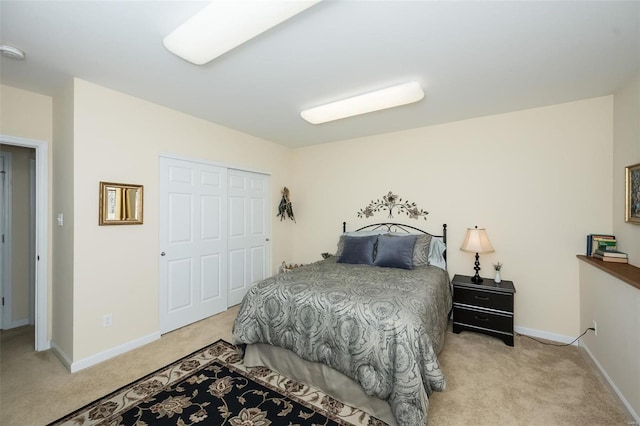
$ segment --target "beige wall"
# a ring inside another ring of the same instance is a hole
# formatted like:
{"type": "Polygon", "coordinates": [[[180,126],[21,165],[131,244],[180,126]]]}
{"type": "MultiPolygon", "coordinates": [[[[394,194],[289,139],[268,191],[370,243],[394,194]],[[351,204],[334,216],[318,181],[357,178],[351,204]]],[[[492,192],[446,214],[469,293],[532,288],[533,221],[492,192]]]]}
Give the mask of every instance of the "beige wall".
{"type": "MultiPolygon", "coordinates": [[[[582,341],[584,347],[606,375],[613,386],[623,399],[637,421],[640,422],[640,317],[640,290],[590,265],[580,262],[580,320],[582,328],[592,327],[593,321],[597,321],[598,335],[587,334],[582,341]]],[[[614,117],[613,180],[612,184],[613,200],[612,229],[618,240],[619,248],[629,254],[629,262],[640,268],[640,225],[632,225],[624,221],[625,167],[640,162],[640,74],[614,94],[614,117]]]]}
{"type": "Polygon", "coordinates": [[[73,360],[79,360],[146,336],[158,331],[158,276],[159,236],[158,207],[159,157],[162,152],[271,173],[272,257],[274,266],[290,256],[292,226],[288,223],[280,223],[275,216],[280,188],[290,184],[290,149],[172,110],[77,79],[74,84],[73,199],[73,248],[73,360]],[[98,227],[98,181],[124,182],[144,185],[144,224],[140,226],[98,227]],[[102,316],[107,313],[113,313],[113,325],[107,329],[102,326],[102,316]]]}
{"type": "Polygon", "coordinates": [[[0,132],[1,134],[49,142],[49,144],[52,140],[52,97],[46,96],[4,85],[0,85],[0,132]]]}
{"type": "MultiPolygon", "coordinates": [[[[17,137],[46,142],[51,148],[53,137],[53,118],[52,114],[53,102],[51,97],[0,84],[0,134],[8,136],[17,137]]],[[[49,232],[48,239],[49,243],[48,252],[48,258],[51,259],[52,253],[51,215],[53,198],[49,197],[48,214],[49,221],[48,226],[49,232]]],[[[52,150],[48,149],[49,173],[48,180],[49,184],[48,193],[52,194],[52,150]]],[[[51,309],[48,309],[48,335],[51,336],[51,309]]],[[[49,287],[52,280],[52,268],[50,261],[47,276],[49,287]]],[[[49,291],[48,298],[49,308],[51,305],[51,291],[49,291]]]]}
{"type": "Polygon", "coordinates": [[[12,276],[11,307],[12,321],[24,324],[28,323],[30,311],[30,290],[32,275],[31,251],[32,237],[30,215],[30,196],[31,182],[30,163],[35,157],[35,149],[8,145],[1,145],[0,151],[11,153],[12,186],[11,191],[12,196],[11,213],[12,224],[11,229],[12,235],[11,272],[12,276]]]}
{"type": "MultiPolygon", "coordinates": [[[[427,222],[397,218],[401,221],[438,233],[443,222],[449,225],[448,269],[450,274],[472,274],[473,255],[459,251],[466,228],[476,225],[486,228],[496,252],[481,256],[482,276],[493,277],[492,263],[499,261],[504,264],[502,278],[515,282],[515,326],[563,336],[578,336],[579,330],[578,273],[574,256],[585,251],[585,235],[595,229],[606,231],[611,222],[613,125],[613,98],[609,96],[576,102],[309,147],[293,151],[293,183],[289,186],[296,201],[297,224],[293,242],[294,263],[318,260],[322,251],[334,251],[343,220],[351,230],[371,221],[356,218],[356,211],[391,190],[430,212],[427,222]]],[[[387,215],[378,213],[372,221],[385,221],[387,215]]]]}
{"type": "Polygon", "coordinates": [[[640,163],[640,73],[619,91],[615,93],[615,112],[613,174],[614,179],[613,184],[613,230],[618,240],[618,247],[629,254],[630,263],[640,267],[640,225],[625,222],[625,167],[640,163]]]}
{"type": "Polygon", "coordinates": [[[582,339],[581,344],[596,363],[637,421],[640,421],[640,340],[640,290],[584,262],[579,262],[580,284],[581,322],[584,328],[593,327],[593,320],[597,322],[598,336],[589,333],[582,339]]]}
{"type": "Polygon", "coordinates": [[[55,142],[53,146],[53,211],[52,216],[63,215],[63,226],[56,225],[53,229],[53,242],[54,254],[52,259],[53,267],[53,282],[51,286],[52,298],[52,344],[59,354],[64,357],[65,362],[69,364],[73,361],[74,351],[74,337],[73,330],[75,318],[74,307],[76,305],[73,286],[74,280],[73,272],[74,258],[74,192],[73,181],[75,173],[74,164],[74,91],[73,82],[69,81],[61,91],[54,98],[54,134],[55,142]]]}

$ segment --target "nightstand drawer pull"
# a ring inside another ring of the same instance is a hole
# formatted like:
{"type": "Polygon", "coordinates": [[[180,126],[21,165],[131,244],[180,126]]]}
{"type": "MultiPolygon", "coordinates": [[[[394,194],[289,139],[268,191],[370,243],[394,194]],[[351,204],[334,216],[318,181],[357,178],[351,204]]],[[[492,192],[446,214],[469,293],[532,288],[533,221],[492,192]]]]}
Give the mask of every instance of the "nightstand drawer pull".
{"type": "Polygon", "coordinates": [[[482,300],[485,301],[489,300],[489,297],[483,296],[479,296],[475,295],[474,298],[478,300],[482,300]]]}
{"type": "Polygon", "coordinates": [[[476,315],[476,316],[473,317],[476,319],[482,321],[489,321],[489,318],[487,317],[480,317],[476,315]]]}

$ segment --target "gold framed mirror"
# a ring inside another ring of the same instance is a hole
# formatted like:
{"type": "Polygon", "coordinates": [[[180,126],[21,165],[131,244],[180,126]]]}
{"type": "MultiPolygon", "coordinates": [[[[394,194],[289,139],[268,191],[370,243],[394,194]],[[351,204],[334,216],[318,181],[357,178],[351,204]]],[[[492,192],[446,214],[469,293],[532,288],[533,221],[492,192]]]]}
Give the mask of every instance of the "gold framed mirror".
{"type": "Polygon", "coordinates": [[[143,185],[127,184],[108,182],[100,182],[99,203],[99,225],[122,225],[143,224],[143,185]]]}

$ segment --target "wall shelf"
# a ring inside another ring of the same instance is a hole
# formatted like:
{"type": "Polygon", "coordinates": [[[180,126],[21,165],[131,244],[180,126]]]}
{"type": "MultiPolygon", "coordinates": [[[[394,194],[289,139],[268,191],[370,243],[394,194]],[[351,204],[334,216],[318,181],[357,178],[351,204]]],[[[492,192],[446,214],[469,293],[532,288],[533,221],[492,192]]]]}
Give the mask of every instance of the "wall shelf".
{"type": "Polygon", "coordinates": [[[640,289],[640,268],[629,264],[606,262],[599,259],[583,255],[577,255],[577,258],[600,269],[609,274],[639,289],[640,289]]]}

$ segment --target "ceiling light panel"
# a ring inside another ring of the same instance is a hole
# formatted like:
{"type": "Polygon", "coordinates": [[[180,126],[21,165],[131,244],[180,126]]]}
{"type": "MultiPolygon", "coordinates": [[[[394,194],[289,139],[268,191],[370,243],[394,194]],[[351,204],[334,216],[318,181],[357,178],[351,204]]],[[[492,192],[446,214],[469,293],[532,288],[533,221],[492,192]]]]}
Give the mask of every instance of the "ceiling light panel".
{"type": "Polygon", "coordinates": [[[285,1],[275,0],[215,0],[163,39],[163,43],[167,49],[181,58],[198,65],[202,65],[210,61],[288,19],[312,6],[322,0],[285,1]]]}
{"type": "Polygon", "coordinates": [[[412,81],[338,101],[308,109],[301,112],[302,118],[313,124],[318,124],[390,108],[417,102],[424,98],[424,92],[418,82],[412,81]]]}
{"type": "Polygon", "coordinates": [[[21,60],[25,59],[25,52],[13,46],[9,45],[2,44],[1,46],[0,44],[0,55],[13,59],[21,60]]]}

